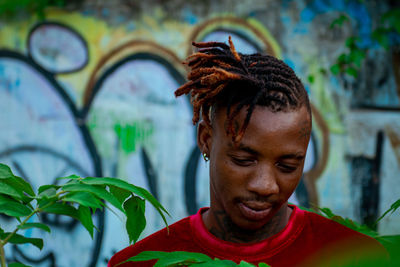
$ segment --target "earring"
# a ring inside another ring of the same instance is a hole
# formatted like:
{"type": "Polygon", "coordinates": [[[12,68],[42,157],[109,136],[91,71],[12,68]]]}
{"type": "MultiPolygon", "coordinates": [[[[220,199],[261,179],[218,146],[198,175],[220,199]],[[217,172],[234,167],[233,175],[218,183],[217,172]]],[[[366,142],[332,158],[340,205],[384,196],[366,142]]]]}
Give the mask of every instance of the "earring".
{"type": "Polygon", "coordinates": [[[205,161],[206,162],[210,161],[209,160],[209,158],[206,153],[204,153],[202,154],[205,161]]]}

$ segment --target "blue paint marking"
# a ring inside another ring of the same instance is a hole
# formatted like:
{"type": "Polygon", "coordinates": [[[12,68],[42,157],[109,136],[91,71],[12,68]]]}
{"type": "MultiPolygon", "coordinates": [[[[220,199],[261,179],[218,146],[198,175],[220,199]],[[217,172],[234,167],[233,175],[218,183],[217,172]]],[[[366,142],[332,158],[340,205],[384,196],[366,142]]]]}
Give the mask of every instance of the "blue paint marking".
{"type": "Polygon", "coordinates": [[[334,11],[347,13],[352,18],[357,21],[357,30],[361,40],[357,43],[360,48],[367,48],[371,47],[375,44],[371,39],[372,26],[371,19],[370,15],[365,5],[355,0],[350,1],[342,0],[315,0],[310,3],[300,14],[301,21],[306,23],[310,23],[316,16],[325,13],[334,11]]]}
{"type": "Polygon", "coordinates": [[[193,13],[190,9],[184,9],[183,11],[183,15],[184,21],[185,21],[192,25],[196,24],[199,20],[197,16],[194,14],[193,13]]]}

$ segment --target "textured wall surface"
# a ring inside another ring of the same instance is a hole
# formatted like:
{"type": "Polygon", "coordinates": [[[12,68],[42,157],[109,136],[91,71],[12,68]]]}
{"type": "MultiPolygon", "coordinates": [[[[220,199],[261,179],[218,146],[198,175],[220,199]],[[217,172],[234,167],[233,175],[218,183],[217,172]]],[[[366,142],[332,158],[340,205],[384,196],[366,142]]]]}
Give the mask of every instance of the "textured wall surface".
{"type": "MultiPolygon", "coordinates": [[[[208,169],[195,145],[195,128],[191,122],[192,110],[187,98],[175,99],[172,92],[185,81],[185,68],[181,63],[192,50],[191,41],[213,40],[226,41],[230,34],[239,51],[246,53],[262,52],[274,55],[289,64],[303,81],[310,95],[314,117],[312,140],[307,157],[304,178],[291,201],[304,205],[314,204],[331,208],[334,212],[361,222],[378,216],[400,197],[400,104],[399,65],[394,53],[373,46],[370,36],[380,14],[389,7],[377,1],[315,0],[285,1],[185,1],[181,0],[159,1],[103,1],[71,1],[64,9],[46,9],[46,20],[39,22],[33,15],[0,20],[0,161],[9,164],[17,174],[30,181],[36,188],[45,183],[58,183],[54,178],[74,173],[83,176],[102,176],[117,177],[146,188],[156,196],[172,215],[170,224],[196,211],[199,207],[208,205],[208,169]],[[360,46],[372,47],[357,79],[343,79],[324,73],[344,49],[345,39],[356,33],[360,36],[360,46]],[[353,18],[352,25],[330,28],[332,21],[344,12],[353,18]]],[[[124,219],[108,212],[96,214],[95,223],[100,230],[91,241],[88,233],[75,222],[61,216],[43,217],[56,229],[49,235],[30,230],[26,234],[32,236],[42,235],[46,244],[44,251],[28,246],[8,248],[10,257],[37,266],[104,266],[113,253],[128,245],[128,238],[123,229],[124,219]]],[[[381,221],[377,229],[384,234],[400,233],[400,215],[394,214],[381,221]]],[[[150,205],[147,210],[147,225],[143,237],[164,226],[150,205]]],[[[0,216],[1,227],[10,227],[15,222],[0,216]]]]}

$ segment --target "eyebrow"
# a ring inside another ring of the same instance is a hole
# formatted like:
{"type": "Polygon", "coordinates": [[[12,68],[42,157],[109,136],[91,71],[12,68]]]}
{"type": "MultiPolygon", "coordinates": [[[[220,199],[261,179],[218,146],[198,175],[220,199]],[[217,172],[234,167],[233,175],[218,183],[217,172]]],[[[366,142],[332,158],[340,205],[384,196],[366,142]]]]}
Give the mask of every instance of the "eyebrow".
{"type": "Polygon", "coordinates": [[[240,145],[238,146],[233,145],[231,142],[228,144],[229,148],[231,148],[238,149],[249,153],[254,155],[258,155],[261,154],[257,151],[249,147],[242,144],[238,144],[240,145]]]}
{"type": "MultiPolygon", "coordinates": [[[[231,143],[228,144],[229,148],[233,148],[241,150],[249,153],[254,155],[258,155],[261,154],[257,151],[249,147],[242,144],[241,144],[237,147],[235,146],[231,143]]],[[[306,156],[299,152],[298,153],[294,153],[286,154],[280,157],[280,159],[288,159],[303,160],[305,157],[306,156]]]]}
{"type": "Polygon", "coordinates": [[[300,153],[293,153],[295,154],[290,154],[284,155],[279,158],[284,159],[292,159],[301,160],[305,158],[305,155],[304,155],[300,153]]]}

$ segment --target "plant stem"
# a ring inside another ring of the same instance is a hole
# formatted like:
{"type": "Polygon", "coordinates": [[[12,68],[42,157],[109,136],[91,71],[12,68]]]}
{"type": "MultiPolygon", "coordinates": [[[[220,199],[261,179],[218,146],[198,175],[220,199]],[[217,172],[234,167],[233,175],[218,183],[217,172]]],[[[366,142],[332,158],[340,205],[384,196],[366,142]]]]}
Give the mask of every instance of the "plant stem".
{"type": "MultiPolygon", "coordinates": [[[[24,219],[19,225],[20,226],[24,225],[29,219],[39,211],[39,208],[36,208],[33,212],[24,219]]],[[[3,246],[8,243],[8,241],[19,229],[17,226],[14,231],[9,234],[2,242],[2,244],[3,246]]]]}
{"type": "Polygon", "coordinates": [[[1,267],[6,267],[6,262],[4,248],[4,244],[2,240],[0,240],[0,253],[1,263],[1,267]]]}
{"type": "MultiPolygon", "coordinates": [[[[36,207],[36,209],[22,221],[19,225],[19,226],[23,226],[31,217],[37,213],[41,212],[41,210],[53,204],[58,200],[59,200],[58,198],[61,194],[65,193],[65,191],[61,191],[56,194],[57,198],[57,199],[49,203],[43,207],[39,208],[40,207],[36,207]]],[[[2,242],[2,246],[3,246],[8,243],[9,239],[13,237],[12,236],[16,234],[16,233],[19,229],[19,227],[15,227],[17,228],[7,236],[2,242]]]]}

